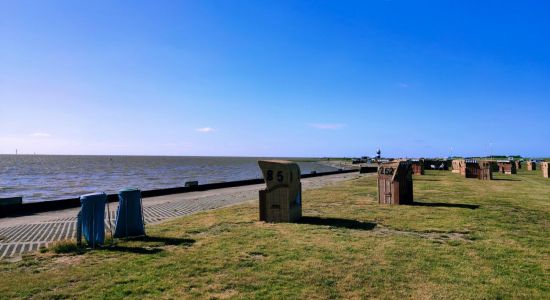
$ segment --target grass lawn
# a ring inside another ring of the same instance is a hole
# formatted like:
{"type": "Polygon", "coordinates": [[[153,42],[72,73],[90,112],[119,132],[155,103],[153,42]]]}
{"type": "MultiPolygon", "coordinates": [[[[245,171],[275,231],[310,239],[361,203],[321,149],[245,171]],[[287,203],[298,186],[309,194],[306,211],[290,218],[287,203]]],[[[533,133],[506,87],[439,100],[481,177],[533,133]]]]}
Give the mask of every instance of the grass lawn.
{"type": "Polygon", "coordinates": [[[20,262],[0,262],[0,298],[246,298],[408,298],[550,298],[550,180],[542,178],[540,170],[531,172],[520,170],[518,175],[495,174],[495,181],[468,180],[450,172],[427,171],[426,175],[414,177],[415,200],[420,204],[412,206],[387,206],[376,204],[376,177],[366,177],[303,193],[304,219],[300,224],[268,224],[258,221],[257,201],[206,212],[147,227],[149,238],[129,241],[117,241],[116,246],[76,254],[68,247],[69,254],[57,254],[52,251],[25,256],[20,262]]]}

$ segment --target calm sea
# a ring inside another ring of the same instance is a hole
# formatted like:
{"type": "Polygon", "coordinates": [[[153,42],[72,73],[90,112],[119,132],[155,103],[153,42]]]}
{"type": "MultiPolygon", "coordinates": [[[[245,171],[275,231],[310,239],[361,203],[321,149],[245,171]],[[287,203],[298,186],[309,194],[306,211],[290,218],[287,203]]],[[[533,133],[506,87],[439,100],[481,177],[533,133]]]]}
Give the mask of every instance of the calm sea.
{"type": "MultiPolygon", "coordinates": [[[[135,187],[145,190],[183,186],[186,181],[198,180],[200,184],[248,179],[262,178],[256,161],[263,158],[239,157],[194,157],[144,156],[77,156],[45,155],[0,155],[0,198],[16,196],[23,196],[24,202],[43,201],[54,200],[77,197],[86,193],[101,191],[109,193],[114,193],[125,187],[135,187]]],[[[337,170],[332,167],[313,162],[298,162],[303,175],[313,171],[321,172],[337,170]]]]}

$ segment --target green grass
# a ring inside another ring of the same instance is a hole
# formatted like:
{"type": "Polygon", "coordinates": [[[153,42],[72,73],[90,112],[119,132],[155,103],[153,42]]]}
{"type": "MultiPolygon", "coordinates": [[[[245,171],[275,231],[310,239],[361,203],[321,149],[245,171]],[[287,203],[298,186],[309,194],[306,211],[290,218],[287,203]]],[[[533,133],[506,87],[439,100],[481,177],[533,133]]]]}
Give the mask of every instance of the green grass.
{"type": "Polygon", "coordinates": [[[442,299],[550,298],[550,180],[542,178],[540,171],[529,172],[521,170],[518,175],[495,174],[495,181],[466,179],[450,172],[427,171],[425,176],[414,177],[415,200],[424,204],[412,206],[386,206],[377,204],[375,177],[365,177],[317,190],[306,191],[304,195],[304,222],[296,224],[268,224],[257,221],[257,203],[253,202],[218,210],[201,213],[146,228],[150,237],[118,242],[103,249],[85,251],[81,254],[58,254],[51,252],[26,256],[21,262],[0,262],[0,298],[281,298],[438,298],[442,299]]]}
{"type": "Polygon", "coordinates": [[[76,241],[64,240],[63,241],[59,241],[54,243],[49,249],[45,248],[46,251],[41,251],[44,253],[48,251],[46,250],[50,250],[54,253],[59,254],[64,254],[69,253],[74,254],[78,254],[82,253],[84,249],[83,249],[77,245],[76,241]]]}

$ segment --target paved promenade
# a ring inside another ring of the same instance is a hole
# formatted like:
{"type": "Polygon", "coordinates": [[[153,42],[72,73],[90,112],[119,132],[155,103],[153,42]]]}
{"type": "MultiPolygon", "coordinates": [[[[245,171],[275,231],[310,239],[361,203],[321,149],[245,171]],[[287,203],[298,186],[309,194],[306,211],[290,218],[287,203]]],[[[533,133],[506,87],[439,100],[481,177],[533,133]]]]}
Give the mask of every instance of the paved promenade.
{"type": "MultiPolygon", "coordinates": [[[[75,227],[78,208],[40,213],[27,216],[8,218],[0,218],[0,259],[8,257],[15,257],[27,252],[37,251],[40,247],[46,247],[56,241],[76,238],[76,232],[75,227]]],[[[266,186],[263,184],[247,186],[171,195],[143,199],[145,224],[151,224],[205,210],[214,209],[257,199],[259,190],[266,186]]],[[[356,172],[302,179],[303,189],[313,189],[337,182],[351,179],[359,176],[356,172]]],[[[117,208],[119,203],[109,203],[111,219],[113,223],[117,208]]],[[[108,219],[106,218],[106,226],[108,226],[108,219]]]]}

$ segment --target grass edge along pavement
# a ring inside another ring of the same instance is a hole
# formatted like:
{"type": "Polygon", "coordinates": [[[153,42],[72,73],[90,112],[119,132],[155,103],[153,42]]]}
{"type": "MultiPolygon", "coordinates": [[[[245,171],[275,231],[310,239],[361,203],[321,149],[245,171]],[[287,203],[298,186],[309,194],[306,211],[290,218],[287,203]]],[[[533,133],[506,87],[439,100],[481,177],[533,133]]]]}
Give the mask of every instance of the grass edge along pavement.
{"type": "Polygon", "coordinates": [[[392,206],[376,204],[376,177],[364,177],[303,193],[304,219],[299,223],[268,224],[258,221],[257,201],[183,217],[164,223],[147,227],[149,238],[115,242],[115,246],[77,253],[56,254],[51,250],[45,253],[28,255],[18,262],[0,262],[0,298],[121,298],[125,297],[154,298],[359,298],[366,297],[413,298],[550,298],[550,292],[550,198],[550,182],[540,176],[539,171],[531,172],[520,170],[518,175],[495,174],[495,181],[484,181],[464,178],[451,172],[427,171],[425,176],[414,176],[415,206],[392,206]]]}

